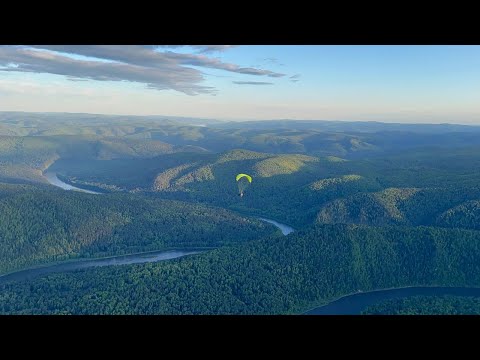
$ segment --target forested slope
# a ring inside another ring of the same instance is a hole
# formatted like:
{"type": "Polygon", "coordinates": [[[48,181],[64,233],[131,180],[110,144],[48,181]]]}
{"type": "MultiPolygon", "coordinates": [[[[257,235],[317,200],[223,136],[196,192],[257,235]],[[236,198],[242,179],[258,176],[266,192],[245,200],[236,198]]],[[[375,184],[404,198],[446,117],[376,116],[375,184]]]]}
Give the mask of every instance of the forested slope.
{"type": "Polygon", "coordinates": [[[321,225],[293,233],[285,237],[271,237],[167,262],[99,268],[71,273],[49,275],[29,283],[13,283],[0,286],[0,309],[2,313],[149,314],[263,314],[298,313],[353,292],[414,285],[480,286],[480,233],[475,231],[443,229],[423,227],[373,227],[348,225],[321,225]]]}
{"type": "Polygon", "coordinates": [[[223,209],[209,207],[201,205],[169,200],[150,199],[140,196],[125,194],[93,195],[45,187],[9,185],[0,183],[0,272],[2,273],[32,265],[74,258],[113,255],[168,248],[204,247],[219,246],[252,240],[278,231],[274,226],[249,218],[245,218],[223,209]]]}

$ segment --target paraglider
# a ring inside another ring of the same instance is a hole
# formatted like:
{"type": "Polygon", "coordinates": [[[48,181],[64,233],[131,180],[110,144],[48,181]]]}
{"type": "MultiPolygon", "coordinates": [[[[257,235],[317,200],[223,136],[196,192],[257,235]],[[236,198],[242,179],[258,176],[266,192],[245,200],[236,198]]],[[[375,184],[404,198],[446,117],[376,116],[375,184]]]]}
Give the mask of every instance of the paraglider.
{"type": "Polygon", "coordinates": [[[243,197],[245,189],[250,185],[252,181],[252,177],[249,175],[241,173],[236,176],[236,179],[239,191],[239,196],[242,197],[243,197]]]}

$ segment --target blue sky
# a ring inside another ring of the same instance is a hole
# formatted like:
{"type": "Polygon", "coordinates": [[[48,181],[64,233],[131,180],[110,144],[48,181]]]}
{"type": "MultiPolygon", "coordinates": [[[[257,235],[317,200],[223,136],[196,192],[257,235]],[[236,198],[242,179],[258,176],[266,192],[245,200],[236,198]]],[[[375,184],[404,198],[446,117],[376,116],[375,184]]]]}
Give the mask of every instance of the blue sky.
{"type": "Polygon", "coordinates": [[[451,123],[480,124],[480,46],[210,46],[77,46],[0,46],[0,109],[7,111],[58,111],[114,114],[163,115],[201,117],[225,119],[283,119],[366,120],[392,122],[451,123]]]}

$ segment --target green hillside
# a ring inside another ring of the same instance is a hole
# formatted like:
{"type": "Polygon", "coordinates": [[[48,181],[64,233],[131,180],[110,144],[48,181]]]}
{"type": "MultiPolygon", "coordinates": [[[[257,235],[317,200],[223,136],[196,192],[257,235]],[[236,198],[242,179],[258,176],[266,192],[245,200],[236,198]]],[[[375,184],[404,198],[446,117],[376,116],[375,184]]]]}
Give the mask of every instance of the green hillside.
{"type": "MultiPolygon", "coordinates": [[[[162,263],[108,267],[48,276],[29,281],[0,285],[0,312],[7,313],[265,314],[298,313],[353,292],[414,285],[480,286],[480,127],[437,125],[297,121],[229,122],[189,118],[110,116],[90,114],[64,114],[0,112],[0,273],[60,261],[172,248],[221,247],[212,251],[162,263]],[[107,194],[97,195],[61,190],[48,184],[43,172],[47,169],[71,185],[101,190],[107,194]],[[293,226],[297,231],[283,238],[276,227],[253,219],[256,215],[293,226]],[[253,181],[240,198],[235,177],[239,173],[251,174],[253,181]]],[[[455,306],[468,312],[477,305],[455,299],[420,299],[371,308],[371,312],[384,310],[448,312],[455,306]]]]}
{"type": "Polygon", "coordinates": [[[140,140],[120,138],[75,137],[69,136],[53,136],[49,137],[37,136],[14,137],[8,136],[0,136],[0,181],[22,181],[45,182],[42,176],[43,171],[59,159],[63,159],[75,166],[77,161],[92,160],[130,159],[152,157],[162,154],[175,152],[173,146],[154,140],[140,140]]]}
{"type": "Polygon", "coordinates": [[[448,210],[443,213],[438,217],[436,222],[438,226],[450,227],[465,228],[480,230],[480,200],[471,200],[473,201],[468,201],[460,205],[454,207],[448,210]]]}
{"type": "Polygon", "coordinates": [[[218,246],[246,241],[277,232],[274,226],[252,219],[242,217],[223,209],[213,208],[200,205],[168,200],[149,199],[139,196],[123,194],[113,194],[99,196],[53,189],[0,184],[0,210],[2,214],[0,218],[0,273],[48,262],[84,257],[96,257],[170,248],[204,247],[218,246]]]}
{"type": "Polygon", "coordinates": [[[327,204],[319,211],[316,221],[320,223],[366,224],[379,226],[386,225],[423,225],[459,228],[477,229],[478,208],[476,199],[480,198],[480,188],[429,188],[425,189],[411,188],[391,188],[377,192],[356,194],[345,198],[337,199],[327,204]]]}
{"type": "Polygon", "coordinates": [[[263,314],[300,313],[352,292],[412,285],[480,286],[480,233],[473,231],[431,228],[343,226],[322,225],[296,232],[286,237],[271,237],[168,262],[97,268],[70,273],[54,274],[25,283],[0,284],[0,312],[5,313],[133,314],[263,314]]]}

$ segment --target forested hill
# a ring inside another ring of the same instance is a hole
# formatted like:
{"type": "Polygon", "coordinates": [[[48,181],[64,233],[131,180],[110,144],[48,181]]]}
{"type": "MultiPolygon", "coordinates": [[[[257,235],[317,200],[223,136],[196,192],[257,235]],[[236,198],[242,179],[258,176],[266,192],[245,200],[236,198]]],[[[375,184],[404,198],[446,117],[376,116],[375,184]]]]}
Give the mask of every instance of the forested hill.
{"type": "Polygon", "coordinates": [[[209,247],[243,242],[274,233],[280,234],[275,226],[253,219],[240,216],[226,210],[202,205],[169,200],[149,199],[139,195],[125,194],[92,195],[71,191],[66,191],[47,186],[40,187],[4,184],[0,184],[0,274],[33,265],[75,258],[115,255],[170,248],[209,247]]]}
{"type": "Polygon", "coordinates": [[[277,154],[256,152],[238,149],[216,154],[208,153],[181,153],[165,154],[149,159],[123,159],[70,162],[66,160],[59,160],[52,168],[60,174],[64,180],[78,186],[91,186],[109,191],[142,192],[166,198],[205,203],[277,219],[298,228],[317,222],[323,223],[354,223],[374,225],[421,225],[451,227],[476,228],[477,207],[474,202],[480,200],[480,148],[463,148],[446,151],[432,149],[375,159],[351,160],[330,156],[310,156],[299,154],[277,154]],[[241,199],[237,196],[238,189],[234,180],[237,173],[246,173],[253,176],[253,185],[247,189],[246,196],[241,199]]]}
{"type": "Polygon", "coordinates": [[[41,173],[58,159],[67,159],[71,163],[87,159],[109,159],[124,158],[128,159],[137,158],[151,157],[161,154],[183,150],[156,140],[147,140],[112,138],[106,138],[95,136],[27,136],[23,137],[15,136],[0,136],[0,181],[44,182],[41,173]]]}
{"type": "Polygon", "coordinates": [[[91,114],[39,114],[0,112],[0,273],[58,261],[173,248],[222,247],[213,251],[163,263],[100,268],[39,278],[30,282],[5,284],[0,289],[0,310],[6,313],[139,313],[194,314],[298,313],[354,291],[417,285],[480,286],[480,127],[447,124],[435,125],[293,121],[237,122],[159,117],[102,116],[91,114]],[[47,184],[46,169],[62,180],[79,187],[103,190],[107,194],[95,195],[61,190],[47,184]],[[290,225],[299,230],[285,237],[272,225],[252,219],[257,215],[290,225]],[[235,177],[239,172],[251,175],[253,179],[241,198],[235,177]]]}
{"type": "MultiPolygon", "coordinates": [[[[303,154],[313,156],[336,156],[350,158],[358,158],[398,153],[406,150],[432,146],[447,149],[469,146],[480,146],[480,126],[473,126],[442,124],[392,124],[376,122],[310,121],[263,121],[227,122],[215,120],[158,116],[113,116],[90,114],[31,113],[0,112],[0,137],[41,138],[35,141],[60,142],[73,138],[76,142],[93,138],[110,142],[115,138],[115,144],[106,144],[107,152],[113,149],[132,155],[131,142],[140,141],[145,144],[158,142],[171,147],[193,147],[198,150],[218,153],[239,148],[254,151],[281,154],[303,154]]],[[[153,148],[152,156],[156,155],[153,148]]]]}
{"type": "Polygon", "coordinates": [[[0,312],[5,313],[140,314],[263,314],[300,313],[344,295],[358,291],[415,285],[468,286],[480,286],[480,233],[474,231],[431,228],[427,227],[373,227],[350,225],[318,225],[283,237],[271,237],[167,262],[90,269],[73,273],[55,274],[26,283],[13,283],[0,285],[0,312]]]}

